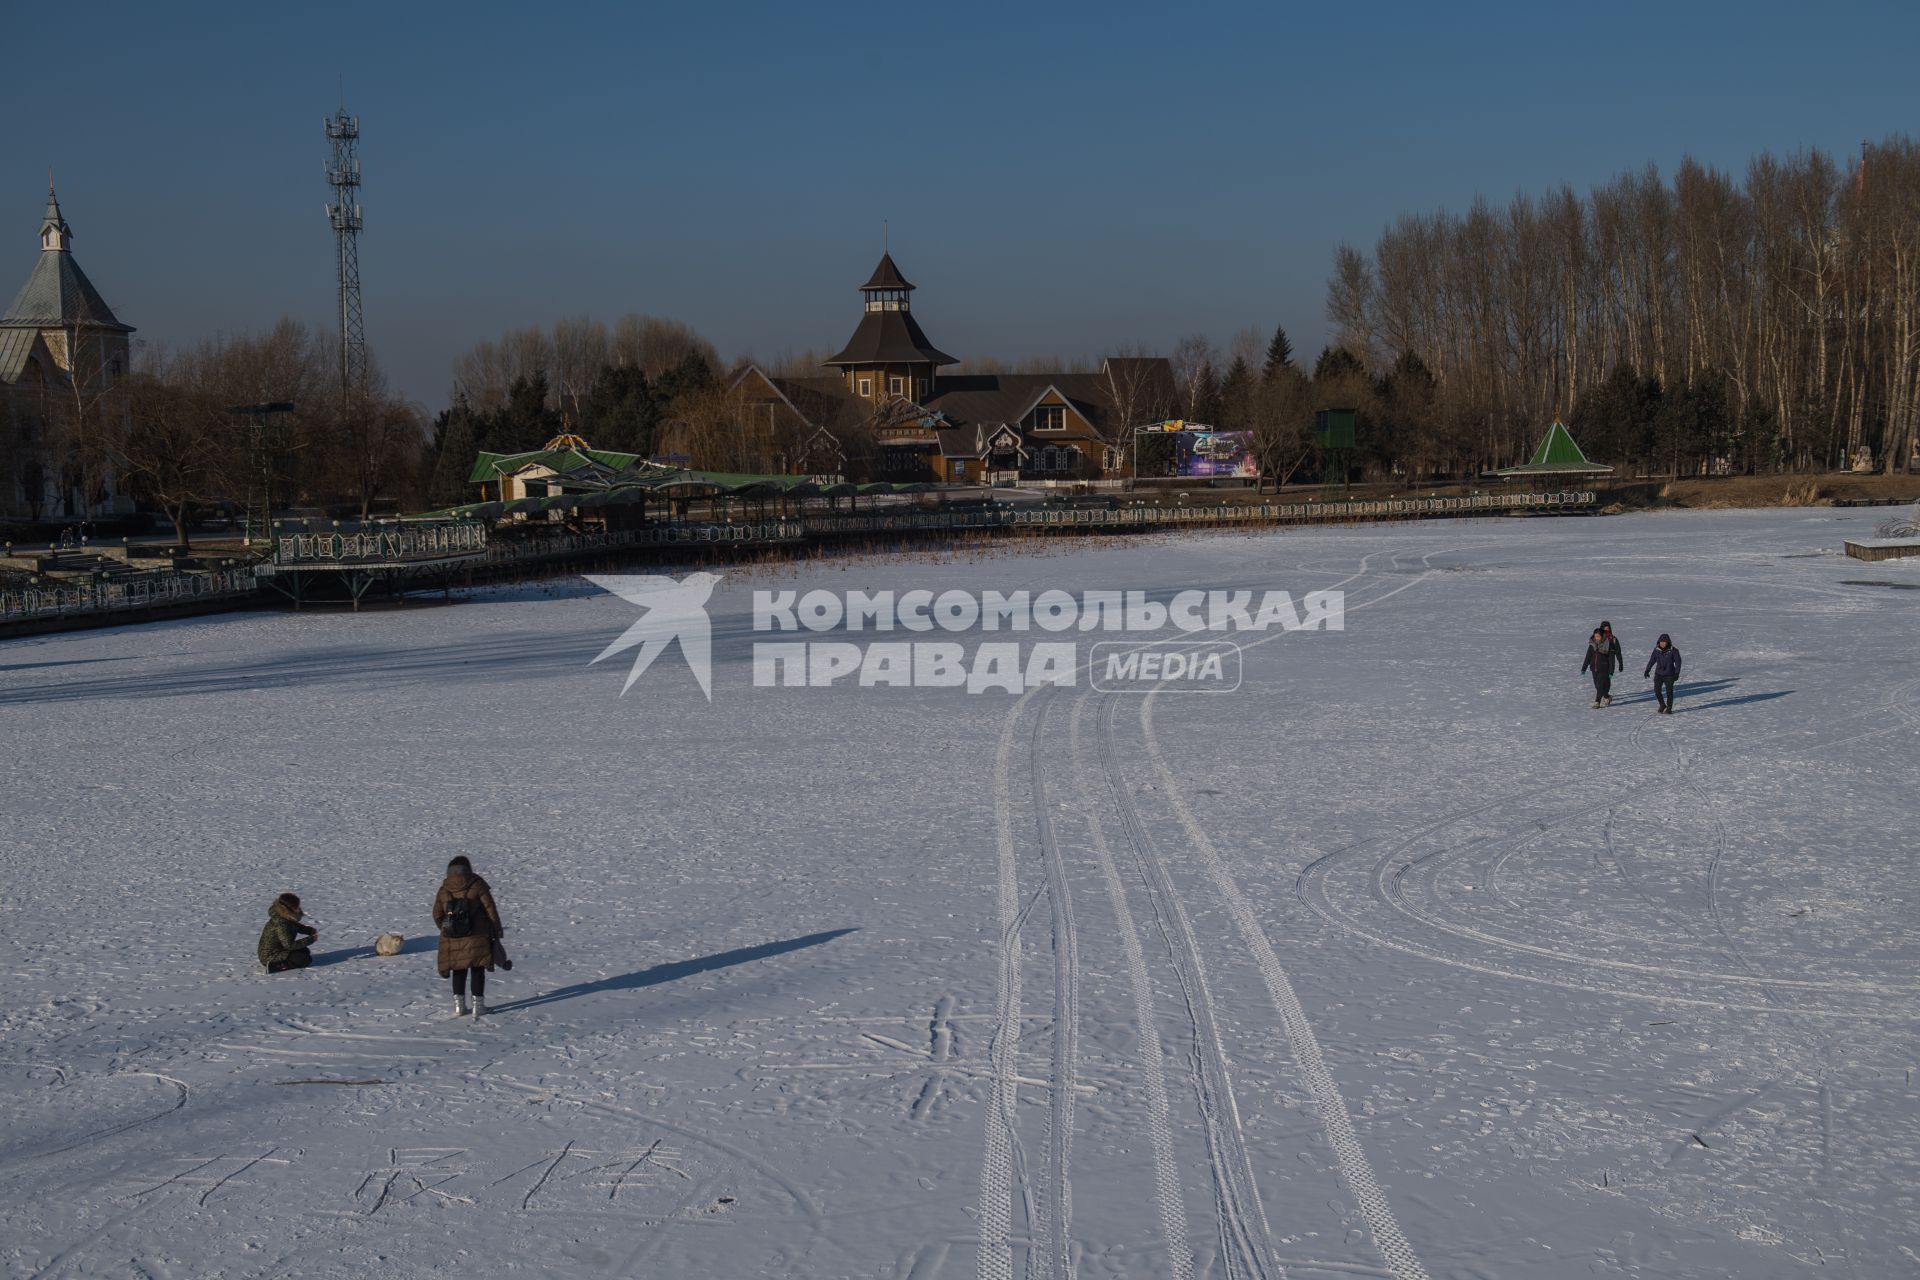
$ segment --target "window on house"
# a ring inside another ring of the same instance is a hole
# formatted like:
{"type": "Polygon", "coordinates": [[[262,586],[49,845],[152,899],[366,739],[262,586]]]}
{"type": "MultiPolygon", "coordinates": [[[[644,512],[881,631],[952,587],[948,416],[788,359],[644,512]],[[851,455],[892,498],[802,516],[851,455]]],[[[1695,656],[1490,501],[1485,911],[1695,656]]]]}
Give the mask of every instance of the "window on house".
{"type": "Polygon", "coordinates": [[[890,376],[888,380],[888,390],[891,395],[900,396],[905,394],[905,378],[901,376],[890,376]]]}
{"type": "Polygon", "coordinates": [[[871,398],[872,394],[872,378],[860,378],[858,381],[858,393],[861,398],[871,398]]]}
{"type": "Polygon", "coordinates": [[[925,399],[928,393],[928,379],[922,378],[917,380],[917,398],[923,400],[925,399]]]}
{"type": "Polygon", "coordinates": [[[1056,405],[1041,405],[1034,410],[1034,429],[1041,431],[1057,431],[1064,430],[1066,425],[1066,411],[1064,406],[1056,405]]]}

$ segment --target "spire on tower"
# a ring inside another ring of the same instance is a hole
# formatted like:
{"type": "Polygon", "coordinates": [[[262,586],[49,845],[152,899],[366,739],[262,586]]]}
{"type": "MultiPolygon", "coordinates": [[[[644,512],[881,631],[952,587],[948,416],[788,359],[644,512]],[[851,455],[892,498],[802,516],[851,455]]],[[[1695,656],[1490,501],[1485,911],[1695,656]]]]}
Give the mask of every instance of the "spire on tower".
{"type": "Polygon", "coordinates": [[[49,195],[41,232],[42,250],[69,251],[72,233],[61,212],[51,181],[51,169],[49,175],[49,195]]]}

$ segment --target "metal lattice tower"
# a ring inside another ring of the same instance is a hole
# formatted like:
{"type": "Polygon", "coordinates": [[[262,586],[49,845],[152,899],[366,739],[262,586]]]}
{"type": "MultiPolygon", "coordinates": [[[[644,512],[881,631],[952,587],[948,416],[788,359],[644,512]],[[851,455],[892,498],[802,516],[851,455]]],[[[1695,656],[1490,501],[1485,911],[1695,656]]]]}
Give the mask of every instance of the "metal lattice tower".
{"type": "Polygon", "coordinates": [[[340,335],[339,373],[343,403],[350,403],[365,394],[367,363],[356,238],[362,227],[362,211],[358,201],[360,170],[358,154],[359,119],[346,113],[344,107],[325,120],[325,133],[332,147],[326,177],[335,197],[327,206],[328,219],[336,236],[340,335]]]}

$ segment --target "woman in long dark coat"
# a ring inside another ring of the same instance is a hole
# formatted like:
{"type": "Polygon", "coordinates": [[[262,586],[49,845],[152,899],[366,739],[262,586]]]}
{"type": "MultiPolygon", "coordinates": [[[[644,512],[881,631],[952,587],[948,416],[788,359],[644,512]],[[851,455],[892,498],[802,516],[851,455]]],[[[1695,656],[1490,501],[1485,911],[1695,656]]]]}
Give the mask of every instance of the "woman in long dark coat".
{"type": "Polygon", "coordinates": [[[504,932],[488,882],[474,873],[467,857],[459,855],[449,862],[446,876],[435,897],[431,914],[440,932],[437,963],[440,976],[451,978],[456,1017],[469,1013],[466,997],[470,981],[473,999],[470,1013],[476,1018],[485,1015],[485,974],[494,967],[494,943],[504,932]]]}

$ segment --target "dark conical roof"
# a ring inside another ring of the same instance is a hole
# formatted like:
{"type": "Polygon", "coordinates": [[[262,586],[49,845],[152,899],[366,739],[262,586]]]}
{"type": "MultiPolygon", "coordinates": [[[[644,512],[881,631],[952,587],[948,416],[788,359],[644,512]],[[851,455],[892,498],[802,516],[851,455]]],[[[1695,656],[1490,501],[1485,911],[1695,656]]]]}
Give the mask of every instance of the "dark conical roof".
{"type": "Polygon", "coordinates": [[[890,252],[885,252],[868,281],[861,287],[863,291],[869,290],[888,289],[911,290],[915,288],[901,273],[890,256],[890,252]]]}
{"type": "Polygon", "coordinates": [[[897,363],[927,363],[938,366],[957,363],[957,359],[934,348],[911,314],[905,311],[868,311],[844,350],[822,363],[831,366],[844,366],[897,363]]]}

